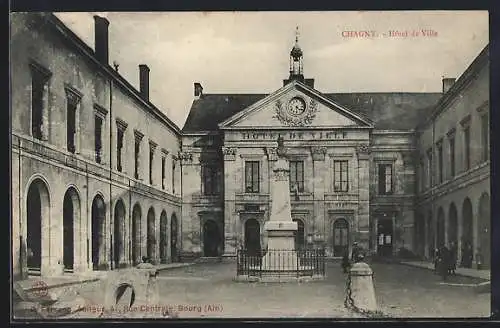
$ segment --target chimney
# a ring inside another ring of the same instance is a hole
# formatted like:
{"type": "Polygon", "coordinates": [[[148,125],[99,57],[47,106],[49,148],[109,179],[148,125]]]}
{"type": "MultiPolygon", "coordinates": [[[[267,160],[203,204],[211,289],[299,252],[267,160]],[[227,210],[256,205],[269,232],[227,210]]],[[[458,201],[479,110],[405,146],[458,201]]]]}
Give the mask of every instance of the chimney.
{"type": "Polygon", "coordinates": [[[144,64],[140,64],[139,67],[139,72],[140,92],[141,94],[144,99],[149,101],[149,74],[150,70],[148,66],[144,64]]]}
{"type": "Polygon", "coordinates": [[[456,80],[455,78],[444,78],[442,80],[442,84],[443,89],[442,91],[444,95],[451,87],[452,87],[456,80]]]}
{"type": "Polygon", "coordinates": [[[109,60],[108,49],[108,33],[109,21],[105,18],[96,15],[94,16],[95,26],[95,55],[99,61],[103,64],[107,65],[109,60]]]}
{"type": "Polygon", "coordinates": [[[194,85],[194,96],[197,100],[198,99],[202,96],[203,92],[203,88],[201,84],[197,82],[195,82],[194,85]]]}

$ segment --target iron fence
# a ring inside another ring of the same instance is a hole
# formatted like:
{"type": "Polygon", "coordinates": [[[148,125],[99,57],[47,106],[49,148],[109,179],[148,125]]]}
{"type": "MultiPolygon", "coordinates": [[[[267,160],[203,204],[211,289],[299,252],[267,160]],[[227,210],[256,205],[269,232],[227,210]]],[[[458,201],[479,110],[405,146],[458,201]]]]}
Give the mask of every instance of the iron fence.
{"type": "Polygon", "coordinates": [[[325,276],[326,260],[325,249],[318,249],[279,250],[274,249],[270,249],[259,251],[249,251],[245,249],[239,249],[237,252],[237,275],[242,276],[249,276],[262,277],[263,275],[270,276],[294,276],[298,277],[317,276],[325,276]]]}

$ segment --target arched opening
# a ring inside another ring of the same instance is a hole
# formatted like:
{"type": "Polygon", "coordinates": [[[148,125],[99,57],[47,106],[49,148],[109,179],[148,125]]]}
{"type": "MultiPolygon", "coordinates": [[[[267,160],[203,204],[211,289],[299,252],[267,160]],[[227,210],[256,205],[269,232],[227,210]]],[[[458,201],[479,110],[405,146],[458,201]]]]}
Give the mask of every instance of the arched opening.
{"type": "Polygon", "coordinates": [[[457,211],[456,207],[454,203],[451,203],[449,208],[448,223],[448,241],[451,247],[455,247],[457,246],[458,238],[458,220],[457,211]]]}
{"type": "Polygon", "coordinates": [[[438,210],[437,223],[437,247],[439,248],[445,245],[445,216],[444,211],[442,207],[441,206],[438,210]]]}
{"type": "Polygon", "coordinates": [[[462,266],[468,268],[472,268],[473,252],[473,218],[472,205],[470,199],[466,198],[463,203],[462,210],[462,266]]]}
{"type": "Polygon", "coordinates": [[[333,253],[335,257],[340,257],[344,255],[348,251],[349,243],[349,225],[347,220],[341,218],[335,220],[333,226],[333,253]]]}
{"type": "Polygon", "coordinates": [[[245,248],[248,254],[252,256],[259,255],[261,251],[260,234],[260,225],[257,219],[248,219],[245,223],[244,229],[245,229],[244,233],[245,243],[245,248]]]}
{"type": "Polygon", "coordinates": [[[427,246],[428,248],[428,257],[433,258],[435,254],[434,230],[432,213],[433,212],[429,211],[427,216],[426,225],[427,246]]]}
{"type": "Polygon", "coordinates": [[[163,263],[167,263],[167,256],[168,244],[167,240],[168,236],[167,237],[168,222],[167,215],[165,211],[162,211],[160,218],[160,262],[163,263]]]}
{"type": "Polygon", "coordinates": [[[122,267],[126,265],[125,260],[125,207],[121,199],[117,201],[115,206],[114,217],[114,244],[113,251],[114,267],[117,268],[122,267]]]}
{"type": "Polygon", "coordinates": [[[294,232],[295,242],[295,249],[300,249],[304,248],[305,242],[304,223],[302,220],[298,219],[293,219],[294,222],[297,222],[297,230],[298,231],[294,232]]]}
{"type": "Polygon", "coordinates": [[[172,262],[178,262],[177,241],[178,227],[177,222],[177,218],[175,214],[176,213],[173,213],[171,219],[171,234],[170,239],[171,245],[171,258],[172,262]]]}
{"type": "Polygon", "coordinates": [[[102,266],[104,258],[105,250],[104,245],[105,247],[105,218],[106,212],[105,203],[103,199],[100,195],[96,195],[93,200],[92,205],[91,223],[92,225],[92,260],[93,270],[99,270],[102,266]]]}
{"type": "Polygon", "coordinates": [[[30,272],[39,274],[41,269],[42,259],[42,242],[45,238],[49,238],[42,231],[42,223],[46,225],[49,223],[50,209],[50,205],[48,188],[42,180],[36,179],[29,185],[26,204],[27,212],[27,234],[26,238],[27,254],[27,267],[30,272]]]}
{"type": "Polygon", "coordinates": [[[122,284],[117,287],[117,288],[115,292],[115,305],[120,307],[123,306],[124,308],[128,308],[132,306],[134,304],[135,300],[135,292],[133,288],[130,284],[122,284]]]}
{"type": "Polygon", "coordinates": [[[220,238],[220,232],[217,223],[213,220],[206,220],[203,226],[203,235],[204,257],[215,257],[221,255],[217,253],[219,253],[220,238]]]}
{"type": "Polygon", "coordinates": [[[479,202],[479,206],[478,235],[480,242],[480,247],[479,252],[482,257],[482,264],[484,268],[490,268],[491,264],[491,239],[490,241],[491,236],[490,227],[491,223],[490,218],[490,198],[487,193],[483,193],[480,198],[479,202]]]}
{"type": "Polygon", "coordinates": [[[75,189],[71,187],[66,192],[64,196],[63,203],[63,261],[64,269],[71,272],[74,268],[75,250],[75,221],[80,219],[80,203],[78,195],[75,189]]]}
{"type": "Polygon", "coordinates": [[[140,205],[138,203],[134,205],[132,216],[132,256],[133,264],[136,265],[142,261],[141,256],[141,219],[142,213],[140,205]]]}
{"type": "Polygon", "coordinates": [[[156,261],[156,254],[155,250],[156,246],[155,227],[155,215],[153,207],[151,207],[148,212],[147,217],[147,256],[151,263],[155,263],[156,261]]]}

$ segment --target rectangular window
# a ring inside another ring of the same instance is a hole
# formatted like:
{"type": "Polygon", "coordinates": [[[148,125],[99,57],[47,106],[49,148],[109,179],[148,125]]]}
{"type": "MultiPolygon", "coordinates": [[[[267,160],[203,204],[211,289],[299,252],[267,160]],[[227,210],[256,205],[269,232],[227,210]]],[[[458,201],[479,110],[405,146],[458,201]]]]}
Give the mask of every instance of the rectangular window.
{"type": "Polygon", "coordinates": [[[176,181],[175,177],[176,173],[176,162],[174,159],[172,162],[172,192],[174,195],[176,191],[175,189],[176,181]]]}
{"type": "Polygon", "coordinates": [[[455,176],[455,171],[456,173],[455,166],[455,136],[450,136],[449,138],[450,156],[450,176],[453,177],[455,176]]]}
{"type": "Polygon", "coordinates": [[[393,168],[392,164],[379,164],[378,167],[378,180],[379,194],[385,195],[394,193],[393,192],[393,168]]]}
{"type": "Polygon", "coordinates": [[[481,137],[482,153],[482,161],[486,161],[489,160],[489,151],[490,153],[489,146],[489,115],[484,113],[481,117],[481,129],[482,133],[481,137]]]}
{"type": "Polygon", "coordinates": [[[139,179],[139,164],[140,146],[140,140],[136,139],[135,141],[134,154],[134,175],[135,179],[139,179]]]}
{"type": "Polygon", "coordinates": [[[469,170],[471,165],[470,150],[470,126],[466,126],[463,130],[464,134],[464,157],[465,161],[464,166],[465,164],[465,170],[469,170]]]}
{"type": "Polygon", "coordinates": [[[153,183],[153,170],[154,152],[154,146],[150,144],[149,157],[149,181],[152,186],[153,183]]]}
{"type": "Polygon", "coordinates": [[[433,180],[432,178],[434,170],[433,163],[433,159],[432,148],[431,148],[427,150],[428,169],[428,186],[431,187],[432,187],[433,180]]]}
{"type": "Polygon", "coordinates": [[[102,132],[103,120],[101,116],[95,115],[95,160],[97,163],[101,163],[102,157],[102,132]]]}
{"type": "Polygon", "coordinates": [[[122,152],[123,144],[124,130],[120,129],[118,129],[117,132],[117,170],[120,172],[122,172],[122,152]]]}
{"type": "Polygon", "coordinates": [[[220,185],[221,187],[221,172],[219,168],[216,164],[206,164],[202,166],[202,193],[205,195],[216,195],[220,194],[221,190],[220,185]]]}
{"type": "Polygon", "coordinates": [[[35,72],[33,72],[32,79],[31,101],[32,113],[32,136],[37,139],[42,139],[43,135],[43,120],[44,102],[44,98],[45,80],[42,75],[35,72]]]}
{"type": "Polygon", "coordinates": [[[304,192],[304,162],[302,161],[290,161],[290,191],[304,192]]]}
{"type": "Polygon", "coordinates": [[[77,106],[74,102],[68,101],[67,104],[67,150],[72,153],[75,153],[75,144],[76,124],[76,114],[77,106]]]}
{"type": "Polygon", "coordinates": [[[347,192],[348,190],[348,161],[346,160],[335,160],[334,163],[334,191],[337,192],[347,192]]]}
{"type": "Polygon", "coordinates": [[[442,183],[444,179],[443,172],[443,148],[442,143],[438,143],[437,145],[438,167],[438,178],[439,183],[442,183]]]}
{"type": "Polygon", "coordinates": [[[259,193],[259,161],[247,161],[245,164],[245,192],[248,193],[259,193]]]}
{"type": "Polygon", "coordinates": [[[164,191],[165,187],[165,157],[162,157],[161,164],[161,180],[162,188],[164,191]]]}

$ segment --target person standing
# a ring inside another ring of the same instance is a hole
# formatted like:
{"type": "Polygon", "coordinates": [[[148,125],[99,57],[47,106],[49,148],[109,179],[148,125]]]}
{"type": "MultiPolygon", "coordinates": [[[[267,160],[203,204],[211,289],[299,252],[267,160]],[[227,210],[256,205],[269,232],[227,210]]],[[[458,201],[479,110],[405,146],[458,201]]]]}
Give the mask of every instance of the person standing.
{"type": "Polygon", "coordinates": [[[440,255],[441,259],[440,261],[439,270],[443,280],[444,281],[447,279],[449,266],[450,260],[450,252],[448,248],[444,245],[443,245],[440,250],[440,255]]]}
{"type": "Polygon", "coordinates": [[[455,242],[453,240],[450,245],[450,257],[449,270],[449,274],[455,275],[456,270],[457,258],[457,246],[455,242]]]}
{"type": "Polygon", "coordinates": [[[357,242],[354,242],[352,247],[352,251],[351,258],[352,262],[354,263],[358,262],[360,251],[360,249],[357,242]]]}

